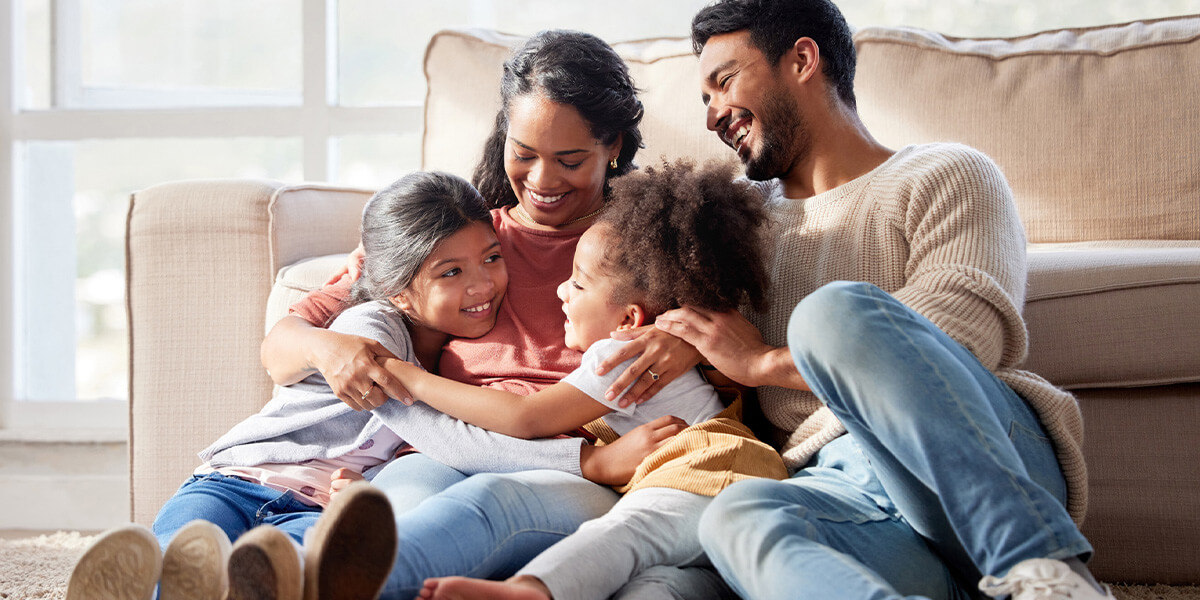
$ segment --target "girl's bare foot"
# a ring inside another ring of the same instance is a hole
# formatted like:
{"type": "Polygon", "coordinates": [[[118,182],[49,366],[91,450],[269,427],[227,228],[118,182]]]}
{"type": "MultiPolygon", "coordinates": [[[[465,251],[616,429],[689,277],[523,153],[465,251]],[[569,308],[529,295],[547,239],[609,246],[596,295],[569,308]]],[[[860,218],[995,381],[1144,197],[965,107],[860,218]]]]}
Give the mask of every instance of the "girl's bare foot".
{"type": "Polygon", "coordinates": [[[504,581],[494,581],[461,577],[448,577],[425,580],[423,589],[419,593],[420,598],[428,600],[467,600],[480,599],[503,600],[550,600],[551,596],[549,591],[541,581],[536,578],[528,576],[520,576],[504,581]]]}

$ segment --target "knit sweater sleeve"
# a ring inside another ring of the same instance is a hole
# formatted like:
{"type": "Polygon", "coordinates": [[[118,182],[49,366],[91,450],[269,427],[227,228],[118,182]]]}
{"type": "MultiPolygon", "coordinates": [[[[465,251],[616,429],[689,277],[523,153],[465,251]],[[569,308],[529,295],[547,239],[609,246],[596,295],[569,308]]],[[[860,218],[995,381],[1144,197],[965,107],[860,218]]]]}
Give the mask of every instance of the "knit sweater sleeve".
{"type": "Polygon", "coordinates": [[[903,286],[892,292],[895,297],[923,315],[973,352],[989,370],[1014,366],[1023,361],[1027,346],[1026,330],[1020,312],[1024,299],[1026,280],[1025,237],[1009,186],[997,166],[986,156],[963,145],[940,145],[933,151],[918,153],[899,169],[910,176],[897,179],[900,213],[896,216],[910,246],[903,286]]]}

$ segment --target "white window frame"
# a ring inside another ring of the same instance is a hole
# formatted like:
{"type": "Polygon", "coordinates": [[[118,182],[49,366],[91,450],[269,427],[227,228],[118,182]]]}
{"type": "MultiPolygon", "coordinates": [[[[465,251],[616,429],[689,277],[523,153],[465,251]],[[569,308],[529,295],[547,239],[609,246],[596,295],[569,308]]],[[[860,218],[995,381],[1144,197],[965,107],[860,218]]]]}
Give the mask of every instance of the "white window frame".
{"type": "MultiPolygon", "coordinates": [[[[24,70],[23,0],[12,0],[0,14],[0,39],[11,40],[0,48],[0,223],[13,224],[15,204],[20,195],[15,148],[29,141],[112,140],[134,138],[286,137],[302,139],[302,178],[307,181],[329,181],[336,178],[337,153],[336,141],[340,136],[421,130],[423,116],[421,106],[357,107],[337,106],[337,0],[302,0],[302,92],[299,106],[268,94],[214,93],[188,108],[110,110],[78,107],[120,103],[121,92],[109,90],[83,90],[81,86],[81,0],[51,0],[53,85],[52,108],[44,110],[21,110],[15,99],[24,70]],[[217,103],[227,104],[234,97],[242,106],[218,107],[217,103]]],[[[38,437],[53,429],[66,430],[66,438],[124,439],[127,428],[128,401],[28,402],[14,397],[14,354],[17,331],[14,302],[17,247],[11,225],[0,226],[0,344],[0,381],[8,382],[0,394],[0,437],[38,437]]],[[[165,102],[174,95],[164,93],[165,102]]]]}

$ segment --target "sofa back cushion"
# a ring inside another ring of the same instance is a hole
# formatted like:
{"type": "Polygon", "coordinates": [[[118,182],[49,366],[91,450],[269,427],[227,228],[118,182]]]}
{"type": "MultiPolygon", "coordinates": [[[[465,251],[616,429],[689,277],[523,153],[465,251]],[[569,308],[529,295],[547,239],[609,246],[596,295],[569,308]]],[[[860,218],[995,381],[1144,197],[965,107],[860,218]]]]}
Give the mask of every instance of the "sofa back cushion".
{"type": "Polygon", "coordinates": [[[1030,242],[1068,242],[1123,239],[1200,240],[1200,15],[1093,28],[1056,31],[1009,39],[961,39],[910,28],[864,28],[855,35],[859,58],[856,86],[860,116],[876,137],[890,147],[933,141],[958,141],[980,149],[996,160],[1010,181],[1030,242]]]}
{"type": "MultiPolygon", "coordinates": [[[[1070,242],[1117,239],[1200,240],[1200,35],[1200,15],[1083,29],[1060,30],[1007,39],[965,39],[909,28],[864,28],[855,35],[859,58],[856,88],[860,113],[870,132],[893,149],[913,142],[954,141],[977,147],[996,159],[1011,183],[1030,242],[1070,242]]],[[[425,169],[442,169],[470,177],[499,107],[499,81],[503,62],[525,38],[481,30],[448,30],[433,36],[424,61],[428,81],[422,163],[425,169]]],[[[697,65],[686,37],[613,44],[629,65],[647,111],[642,125],[646,146],[636,161],[654,165],[661,157],[732,158],[732,154],[704,127],[704,108],[699,99],[697,65]]]]}
{"type": "MultiPolygon", "coordinates": [[[[425,58],[425,70],[428,86],[425,108],[422,168],[449,171],[469,178],[480,157],[483,143],[491,131],[500,105],[499,86],[503,63],[526,38],[482,30],[448,30],[437,33],[431,40],[425,58]]],[[[634,160],[641,165],[656,165],[662,156],[671,159],[687,156],[701,162],[710,158],[734,160],[734,154],[705,128],[705,110],[700,98],[697,62],[687,38],[663,38],[651,40],[616,43],[612,46],[627,62],[646,110],[641,126],[645,147],[634,160]]]]}

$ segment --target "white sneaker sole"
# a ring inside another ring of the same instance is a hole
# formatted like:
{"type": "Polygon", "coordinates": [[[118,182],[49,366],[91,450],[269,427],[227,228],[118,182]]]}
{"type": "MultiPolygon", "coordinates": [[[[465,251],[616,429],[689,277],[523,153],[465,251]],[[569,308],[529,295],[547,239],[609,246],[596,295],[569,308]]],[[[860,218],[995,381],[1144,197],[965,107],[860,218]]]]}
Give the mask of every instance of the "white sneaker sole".
{"type": "Polygon", "coordinates": [[[131,524],[110,530],[101,535],[85,552],[76,565],[69,579],[66,600],[148,600],[152,598],[161,573],[162,563],[162,554],[156,537],[144,526],[131,524]]]}

